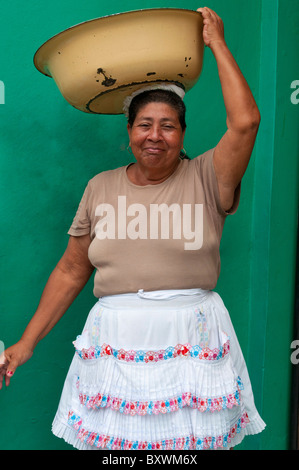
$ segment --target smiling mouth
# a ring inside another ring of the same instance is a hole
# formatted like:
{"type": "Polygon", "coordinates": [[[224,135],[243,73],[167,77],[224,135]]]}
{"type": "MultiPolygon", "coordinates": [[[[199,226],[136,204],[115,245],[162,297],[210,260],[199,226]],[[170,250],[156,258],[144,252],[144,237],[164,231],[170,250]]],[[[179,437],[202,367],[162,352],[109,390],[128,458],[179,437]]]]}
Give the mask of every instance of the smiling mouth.
{"type": "Polygon", "coordinates": [[[159,148],[149,147],[150,148],[145,148],[145,150],[147,153],[151,153],[155,154],[158,153],[163,152],[163,149],[159,148]]]}

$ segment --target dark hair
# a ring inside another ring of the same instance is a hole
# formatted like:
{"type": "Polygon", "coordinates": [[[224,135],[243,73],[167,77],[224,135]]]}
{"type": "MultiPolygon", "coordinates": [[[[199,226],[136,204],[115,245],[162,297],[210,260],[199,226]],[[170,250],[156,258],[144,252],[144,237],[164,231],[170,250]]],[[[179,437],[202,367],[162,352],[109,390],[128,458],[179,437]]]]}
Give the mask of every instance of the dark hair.
{"type": "Polygon", "coordinates": [[[158,102],[167,104],[177,111],[179,120],[181,126],[183,131],[186,129],[186,123],[185,119],[186,109],[185,105],[181,98],[174,92],[170,90],[157,89],[155,90],[151,90],[145,91],[134,97],[129,107],[129,111],[128,124],[132,127],[136,117],[141,108],[146,105],[153,102],[158,102]]]}

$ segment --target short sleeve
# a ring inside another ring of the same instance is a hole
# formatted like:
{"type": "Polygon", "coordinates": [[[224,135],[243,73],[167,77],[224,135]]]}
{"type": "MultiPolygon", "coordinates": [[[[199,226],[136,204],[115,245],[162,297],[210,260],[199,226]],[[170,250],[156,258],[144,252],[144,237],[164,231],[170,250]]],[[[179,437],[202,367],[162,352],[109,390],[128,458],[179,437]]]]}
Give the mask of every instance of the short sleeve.
{"type": "Polygon", "coordinates": [[[213,161],[214,151],[216,149],[211,149],[195,159],[196,161],[196,167],[203,184],[205,194],[208,205],[223,217],[234,214],[237,211],[240,200],[241,184],[240,182],[235,191],[233,204],[230,210],[226,211],[222,208],[220,200],[219,190],[213,161]]]}
{"type": "Polygon", "coordinates": [[[90,213],[89,209],[90,201],[90,195],[91,191],[90,186],[90,182],[86,187],[74,218],[72,224],[67,233],[73,236],[80,236],[85,235],[90,233],[91,227],[90,213]]]}

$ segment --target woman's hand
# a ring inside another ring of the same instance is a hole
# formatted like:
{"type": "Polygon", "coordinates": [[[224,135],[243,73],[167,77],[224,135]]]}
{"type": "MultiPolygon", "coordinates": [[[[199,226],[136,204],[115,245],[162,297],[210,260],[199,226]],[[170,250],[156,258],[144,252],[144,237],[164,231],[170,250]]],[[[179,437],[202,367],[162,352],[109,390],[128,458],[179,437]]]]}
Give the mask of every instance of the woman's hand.
{"type": "Polygon", "coordinates": [[[212,10],[206,7],[197,9],[202,15],[203,19],[204,28],[203,29],[203,37],[205,45],[212,48],[214,44],[221,42],[221,43],[225,43],[224,34],[224,27],[222,19],[212,10]]]}
{"type": "Polygon", "coordinates": [[[0,389],[2,388],[3,378],[5,379],[5,385],[9,386],[11,378],[14,374],[17,367],[22,365],[30,359],[33,353],[32,349],[21,340],[19,342],[5,350],[0,356],[0,389]]]}
{"type": "Polygon", "coordinates": [[[87,282],[91,275],[94,269],[88,258],[88,248],[90,244],[90,234],[76,237],[70,236],[69,242],[64,254],[52,272],[45,287],[38,307],[21,338],[16,344],[6,349],[0,357],[0,390],[4,379],[7,387],[17,367],[23,364],[30,359],[38,342],[48,334],[64,314],[87,282]]]}

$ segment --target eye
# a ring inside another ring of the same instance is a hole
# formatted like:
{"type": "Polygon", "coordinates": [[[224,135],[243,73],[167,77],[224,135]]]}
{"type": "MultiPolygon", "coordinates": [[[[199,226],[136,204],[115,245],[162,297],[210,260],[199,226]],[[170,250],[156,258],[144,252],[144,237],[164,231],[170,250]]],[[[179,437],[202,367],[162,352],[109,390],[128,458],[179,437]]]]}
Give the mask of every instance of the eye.
{"type": "Polygon", "coordinates": [[[148,123],[140,123],[138,126],[138,127],[147,128],[150,126],[148,123]]]}

